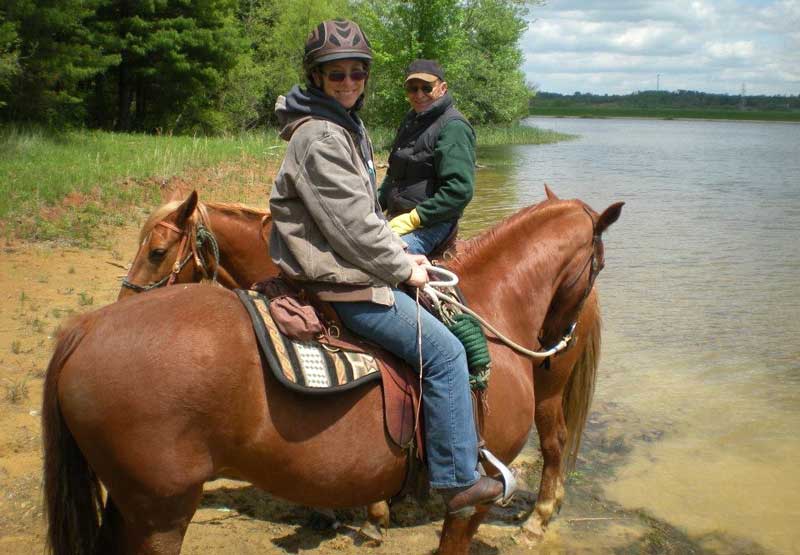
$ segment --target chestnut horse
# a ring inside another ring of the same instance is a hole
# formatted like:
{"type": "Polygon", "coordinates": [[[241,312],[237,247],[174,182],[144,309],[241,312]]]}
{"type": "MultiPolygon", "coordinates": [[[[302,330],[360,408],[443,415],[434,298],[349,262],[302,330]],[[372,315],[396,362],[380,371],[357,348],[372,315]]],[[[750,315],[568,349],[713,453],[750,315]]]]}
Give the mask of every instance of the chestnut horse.
{"type": "MultiPolygon", "coordinates": [[[[281,386],[270,372],[264,372],[247,313],[233,292],[201,284],[167,288],[125,300],[77,318],[61,332],[46,375],[43,408],[46,504],[49,542],[55,554],[84,553],[177,554],[201,496],[204,482],[217,476],[244,479],[275,495],[309,506],[352,507],[380,500],[399,490],[405,476],[405,454],[388,441],[382,419],[380,386],[373,384],[326,398],[304,397],[281,386]],[[103,504],[100,482],[107,488],[107,499],[103,504]]],[[[550,199],[515,215],[473,240],[450,267],[462,276],[462,288],[475,309],[516,342],[530,349],[556,340],[579,313],[603,264],[602,233],[619,217],[622,203],[616,203],[598,215],[581,202],[550,199]]],[[[542,374],[538,362],[519,354],[490,336],[493,370],[488,390],[488,411],[482,415],[487,446],[505,462],[510,462],[525,444],[535,414],[534,381],[542,374]]],[[[489,507],[484,505],[468,520],[446,516],[439,548],[441,554],[464,554],[489,507]]]]}
{"type": "MultiPolygon", "coordinates": [[[[278,270],[268,255],[268,240],[271,224],[270,213],[237,204],[198,202],[198,194],[194,191],[182,201],[172,201],[157,208],[145,222],[140,232],[138,249],[119,295],[120,299],[135,293],[166,285],[173,270],[178,269],[174,283],[198,282],[218,268],[220,282],[228,288],[247,288],[255,281],[277,274],[278,270]],[[218,250],[218,261],[208,249],[198,257],[186,253],[195,240],[202,226],[213,233],[218,250]],[[195,239],[180,251],[183,236],[195,239]]],[[[538,370],[535,382],[535,409],[534,418],[543,459],[542,472],[534,510],[521,527],[524,534],[534,541],[541,538],[548,523],[563,501],[565,474],[574,467],[593,391],[593,382],[568,384],[569,380],[593,380],[600,348],[600,315],[596,292],[593,288],[579,317],[571,349],[553,358],[549,371],[538,370]],[[582,391],[586,398],[582,398],[574,393],[582,391]]],[[[360,531],[371,538],[380,541],[383,528],[389,525],[389,506],[384,502],[371,504],[360,531]]],[[[557,200],[556,195],[545,185],[548,200],[557,200]]],[[[331,518],[330,510],[316,509],[331,518]]]]}
{"type": "MultiPolygon", "coordinates": [[[[237,204],[201,203],[195,190],[182,201],[172,201],[157,208],[145,222],[140,232],[138,249],[119,295],[120,299],[135,293],[166,285],[173,270],[179,269],[173,283],[198,282],[218,270],[218,281],[229,288],[247,288],[254,282],[277,274],[278,270],[268,255],[268,240],[271,224],[270,213],[237,204]],[[205,241],[205,251],[198,256],[190,255],[192,245],[198,251],[197,240],[202,227],[213,233],[214,241],[205,241]],[[183,237],[194,238],[194,243],[186,243],[180,253],[183,237]],[[218,260],[207,246],[217,244],[218,260]]],[[[600,316],[596,293],[593,288],[580,314],[571,349],[552,358],[550,370],[538,370],[534,385],[535,410],[534,417],[543,459],[542,472],[534,509],[521,528],[529,540],[540,540],[548,523],[563,501],[565,474],[574,467],[593,390],[593,382],[568,384],[568,380],[593,379],[600,349],[600,316]],[[581,398],[573,392],[580,391],[589,397],[581,398]]],[[[367,512],[368,517],[358,531],[377,541],[382,539],[382,527],[389,526],[389,506],[384,502],[371,504],[367,512]]],[[[545,185],[546,197],[556,201],[556,195],[545,185]]],[[[327,509],[316,509],[332,520],[336,517],[327,509]]]]}

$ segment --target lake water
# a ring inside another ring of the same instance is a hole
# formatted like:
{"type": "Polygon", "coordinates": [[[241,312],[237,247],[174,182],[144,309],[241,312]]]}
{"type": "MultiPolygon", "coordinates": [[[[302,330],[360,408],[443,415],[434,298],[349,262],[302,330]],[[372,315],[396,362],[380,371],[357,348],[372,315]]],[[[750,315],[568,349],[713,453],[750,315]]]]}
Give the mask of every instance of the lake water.
{"type": "Polygon", "coordinates": [[[581,198],[599,212],[615,201],[626,201],[620,220],[605,234],[606,268],[598,279],[604,323],[603,352],[594,407],[609,427],[603,433],[617,433],[626,453],[609,473],[593,475],[607,500],[625,509],[639,509],[681,531],[711,553],[800,553],[800,124],[653,120],[532,118],[530,124],[580,136],[576,140],[541,146],[492,147],[480,150],[477,192],[464,220],[467,233],[474,233],[521,207],[542,201],[545,181],[562,198],[581,198]]]}

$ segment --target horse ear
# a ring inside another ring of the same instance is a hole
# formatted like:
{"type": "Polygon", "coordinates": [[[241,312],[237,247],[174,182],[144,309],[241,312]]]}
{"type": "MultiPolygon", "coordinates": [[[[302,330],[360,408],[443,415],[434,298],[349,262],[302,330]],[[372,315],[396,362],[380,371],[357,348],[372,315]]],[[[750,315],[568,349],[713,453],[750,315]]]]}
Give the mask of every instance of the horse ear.
{"type": "Polygon", "coordinates": [[[559,200],[559,198],[549,187],[545,182],[544,186],[548,201],[549,200],[559,200]]]}
{"type": "Polygon", "coordinates": [[[598,218],[595,228],[595,234],[599,235],[603,233],[611,224],[615,223],[621,214],[621,210],[625,202],[617,202],[608,207],[598,218]]]}
{"type": "Polygon", "coordinates": [[[198,194],[194,189],[186,199],[176,211],[177,215],[177,226],[182,227],[195,211],[198,201],[198,194]]]}

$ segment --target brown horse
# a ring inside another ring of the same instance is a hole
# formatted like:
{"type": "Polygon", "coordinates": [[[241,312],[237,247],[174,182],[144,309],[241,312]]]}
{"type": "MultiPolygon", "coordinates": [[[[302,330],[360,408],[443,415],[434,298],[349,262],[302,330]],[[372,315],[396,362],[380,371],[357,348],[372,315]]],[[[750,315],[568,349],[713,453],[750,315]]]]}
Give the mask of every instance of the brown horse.
{"type": "MultiPolygon", "coordinates": [[[[189,284],[127,299],[76,319],[61,333],[46,375],[43,409],[45,484],[49,542],[55,553],[179,553],[184,533],[201,498],[203,483],[216,475],[244,479],[275,495],[310,506],[350,507],[377,501],[401,489],[406,456],[387,439],[383,424],[379,386],[372,385],[327,398],[306,398],[284,388],[262,367],[247,313],[232,292],[216,287],[189,284]],[[103,504],[100,481],[109,492],[103,504]]],[[[620,215],[621,203],[615,204],[599,215],[579,201],[549,200],[520,212],[471,242],[451,267],[462,276],[462,286],[474,309],[527,349],[555,340],[578,314],[603,264],[602,232],[620,215]]],[[[488,410],[483,416],[487,446],[505,462],[512,460],[525,444],[535,414],[534,379],[540,379],[539,365],[490,337],[493,371],[488,390],[488,410]]],[[[447,515],[439,547],[442,554],[464,553],[489,507],[484,507],[465,521],[447,515]]]]}
{"type": "MultiPolygon", "coordinates": [[[[198,282],[218,270],[220,282],[228,288],[247,288],[257,280],[276,275],[278,270],[268,255],[268,240],[271,224],[270,213],[237,204],[201,203],[194,191],[181,201],[172,201],[157,208],[145,222],[140,232],[138,250],[120,293],[119,298],[167,284],[172,273],[177,268],[174,283],[198,282]],[[212,232],[215,240],[205,242],[205,250],[196,244],[202,228],[212,232]],[[218,244],[218,263],[209,246],[218,244]],[[182,243],[182,237],[195,238],[193,243],[182,243]],[[190,253],[204,250],[198,257],[190,253]]],[[[521,528],[533,540],[541,538],[548,523],[563,501],[565,475],[574,466],[594,387],[592,380],[600,349],[600,316],[596,293],[593,288],[580,315],[571,349],[552,359],[550,370],[538,370],[534,381],[535,397],[534,418],[543,458],[542,474],[534,510],[521,528]],[[570,380],[589,380],[585,383],[566,383],[570,380]],[[579,399],[575,392],[582,392],[584,397],[579,399]]],[[[381,528],[389,525],[389,506],[384,502],[371,504],[360,531],[370,538],[381,541],[381,528]]],[[[557,200],[556,195],[545,186],[548,199],[557,200]]],[[[335,518],[330,511],[317,509],[331,520],[335,518]]]]}

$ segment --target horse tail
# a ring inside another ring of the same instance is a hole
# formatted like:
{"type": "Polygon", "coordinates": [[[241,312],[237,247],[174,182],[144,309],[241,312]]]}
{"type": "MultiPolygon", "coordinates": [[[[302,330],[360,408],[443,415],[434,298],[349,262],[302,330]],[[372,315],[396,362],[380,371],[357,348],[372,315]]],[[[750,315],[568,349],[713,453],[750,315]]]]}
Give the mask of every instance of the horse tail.
{"type": "Polygon", "coordinates": [[[584,305],[581,317],[581,323],[585,323],[588,329],[584,330],[586,341],[584,348],[572,371],[562,399],[562,406],[567,429],[567,435],[562,462],[562,473],[567,473],[574,469],[581,443],[583,433],[588,417],[592,399],[594,394],[596,375],[599,359],[601,340],[601,319],[596,291],[594,289],[584,305]]]}
{"type": "Polygon", "coordinates": [[[63,366],[85,336],[89,328],[90,318],[82,317],[60,331],[55,350],[48,367],[45,379],[42,410],[42,427],[44,450],[44,507],[47,521],[48,551],[54,555],[89,555],[94,553],[100,527],[99,509],[102,505],[102,494],[99,482],[94,472],[89,466],[64,420],[58,400],[58,384],[63,366]]]}

